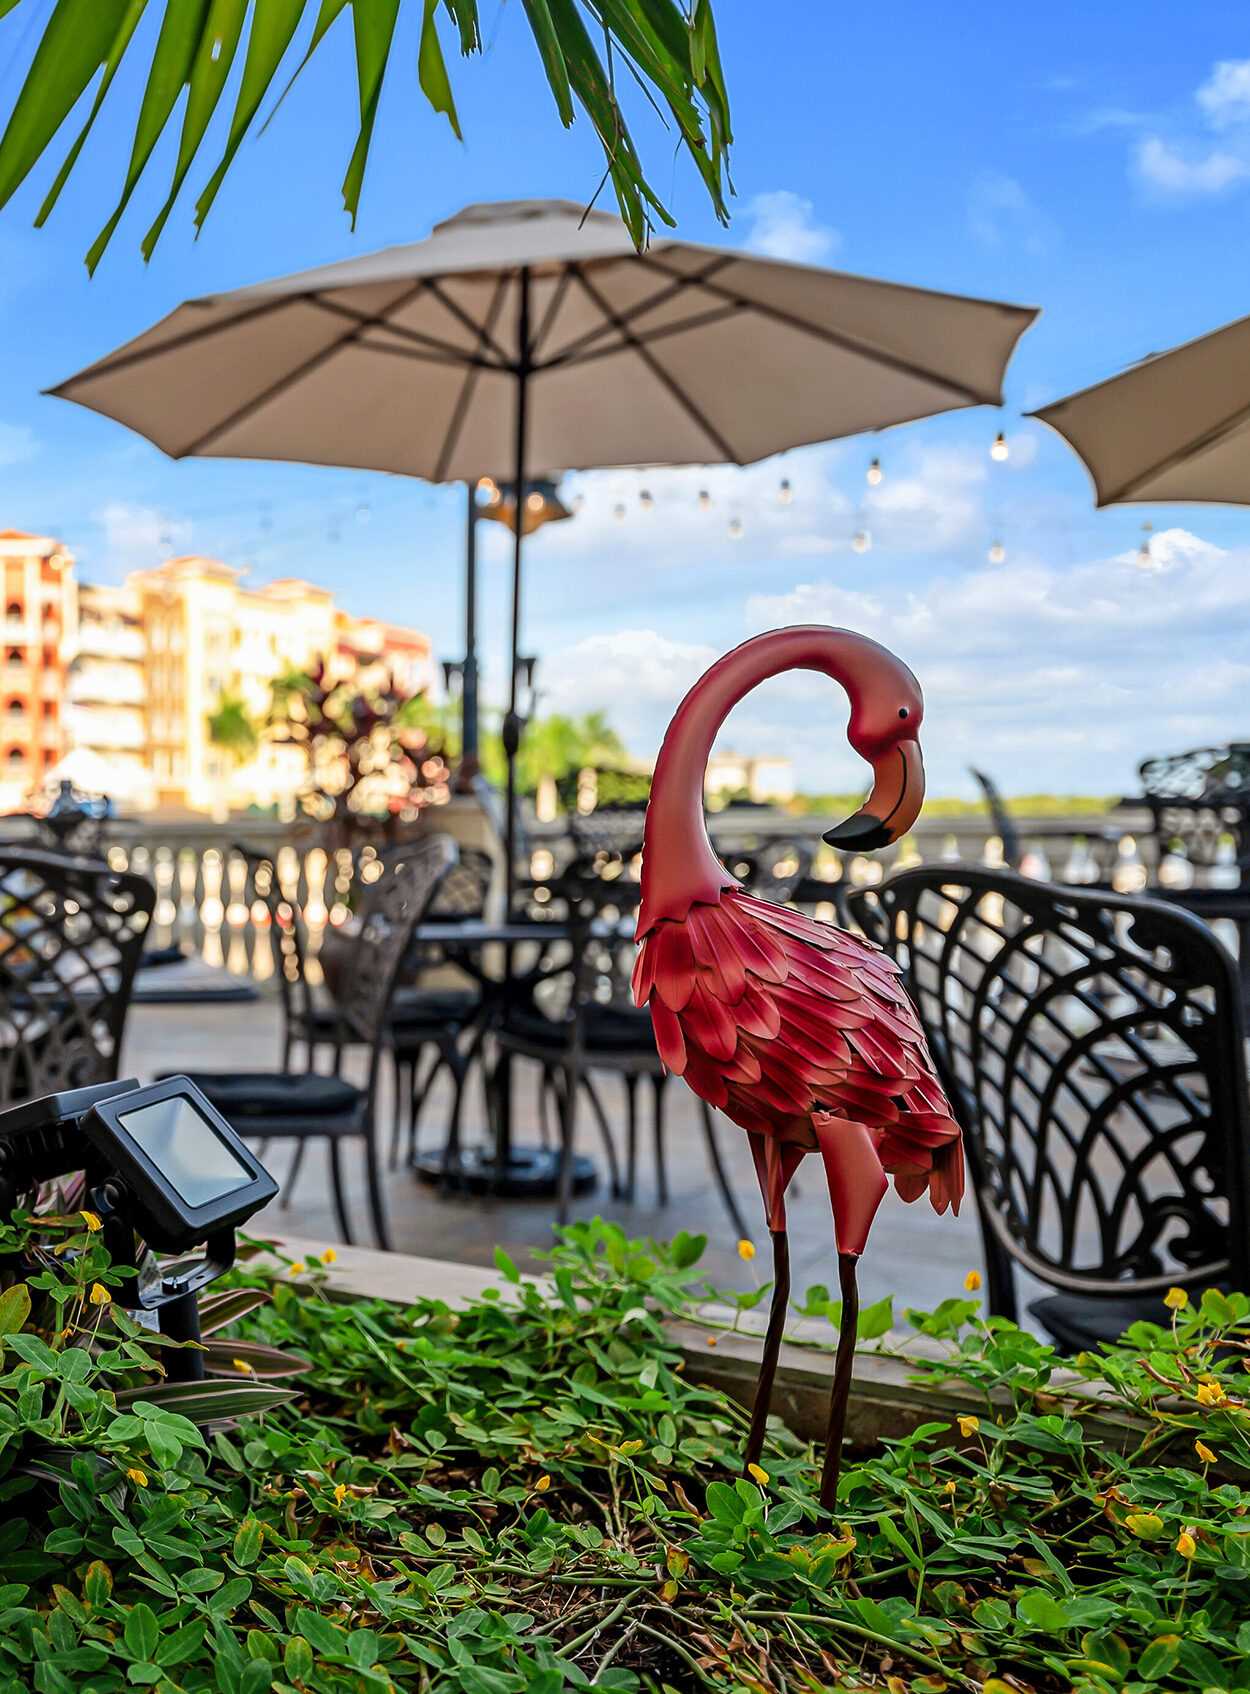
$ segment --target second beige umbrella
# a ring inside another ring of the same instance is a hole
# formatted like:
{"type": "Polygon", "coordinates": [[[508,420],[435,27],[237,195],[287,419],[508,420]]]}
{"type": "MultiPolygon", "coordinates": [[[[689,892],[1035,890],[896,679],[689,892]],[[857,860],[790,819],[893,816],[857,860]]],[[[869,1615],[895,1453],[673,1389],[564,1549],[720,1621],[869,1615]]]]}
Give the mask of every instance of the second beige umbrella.
{"type": "Polygon", "coordinates": [[[1250,316],[1142,362],[1105,381],[1046,406],[1031,414],[1050,424],[1079,454],[1094,481],[1097,506],[1136,502],[1250,503],[1250,316]]]}

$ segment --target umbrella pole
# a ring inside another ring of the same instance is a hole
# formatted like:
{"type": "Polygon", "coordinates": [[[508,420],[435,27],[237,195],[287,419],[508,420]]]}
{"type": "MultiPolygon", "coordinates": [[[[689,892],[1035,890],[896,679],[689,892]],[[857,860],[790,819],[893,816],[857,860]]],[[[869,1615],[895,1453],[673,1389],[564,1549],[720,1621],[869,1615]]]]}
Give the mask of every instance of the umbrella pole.
{"type": "MultiPolygon", "coordinates": [[[[518,805],[516,764],[523,724],[517,711],[520,617],[522,578],[523,517],[528,425],[528,386],[530,371],[530,275],[528,267],[522,267],[519,274],[519,293],[517,339],[515,439],[515,507],[510,649],[509,703],[502,733],[507,766],[505,837],[505,917],[511,919],[514,914],[518,805]]],[[[506,976],[511,979],[511,955],[509,951],[506,976]]]]}
{"type": "Polygon", "coordinates": [[[461,772],[466,788],[470,788],[479,768],[476,537],[477,521],[476,482],[474,478],[466,484],[467,504],[465,589],[466,628],[461,700],[462,720],[461,772]]]}

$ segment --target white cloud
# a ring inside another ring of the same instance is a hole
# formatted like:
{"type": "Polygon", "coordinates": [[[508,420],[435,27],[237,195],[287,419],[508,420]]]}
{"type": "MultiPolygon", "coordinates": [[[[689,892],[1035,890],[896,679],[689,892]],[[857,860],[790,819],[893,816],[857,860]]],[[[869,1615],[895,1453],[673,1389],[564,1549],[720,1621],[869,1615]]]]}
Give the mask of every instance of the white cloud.
{"type": "Polygon", "coordinates": [[[1019,247],[1032,254],[1043,254],[1056,244],[1058,232],[1054,223],[1034,202],[1017,179],[1004,173],[988,171],[977,176],[968,194],[968,224],[973,237],[988,248],[1019,247]]]}
{"type": "MultiPolygon", "coordinates": [[[[859,630],[898,652],[920,677],[926,695],[926,757],[934,793],[962,788],[964,767],[981,759],[1009,791],[1129,792],[1136,764],[1146,753],[1227,736],[1241,720],[1250,674],[1240,635],[1250,617],[1250,550],[1226,551],[1185,530],[1171,529],[1152,537],[1157,572],[1143,583],[1135,550],[1064,571],[1027,559],[996,570],[978,568],[937,577],[913,592],[882,575],[868,591],[829,579],[806,581],[783,593],[751,595],[745,606],[745,624],[751,631],[797,622],[826,622],[859,630]]],[[[827,732],[839,709],[827,707],[825,743],[804,741],[799,716],[792,712],[787,730],[774,730],[774,747],[793,750],[804,787],[834,791],[858,781],[859,763],[827,732]]],[[[804,716],[818,700],[809,693],[804,716]]]]}
{"type": "Polygon", "coordinates": [[[7,466],[26,462],[38,452],[39,444],[34,432],[27,426],[0,422],[0,465],[7,466]]]}
{"type": "Polygon", "coordinates": [[[989,463],[988,454],[970,448],[926,447],[909,456],[900,470],[887,465],[884,480],[865,496],[864,509],[875,538],[890,546],[940,551],[965,544],[979,529],[983,517],[981,493],[989,463]]]}
{"type": "Polygon", "coordinates": [[[121,501],[110,501],[94,515],[103,532],[107,557],[111,565],[124,571],[149,567],[186,548],[192,534],[190,521],[176,519],[154,507],[121,501]]]}
{"type": "Polygon", "coordinates": [[[1140,142],[1135,153],[1135,167],[1140,178],[1147,186],[1165,195],[1188,198],[1216,195],[1224,192],[1250,175],[1250,161],[1222,148],[1216,148],[1204,153],[1183,152],[1157,136],[1150,136],[1140,142]]]}
{"type": "Polygon", "coordinates": [[[776,190],[756,195],[745,207],[749,223],[745,245],[752,251],[771,257],[803,264],[817,264],[826,259],[842,245],[839,231],[817,221],[812,201],[788,190],[776,190]]]}
{"type": "Polygon", "coordinates": [[[1250,60],[1227,60],[1217,62],[1208,80],[1198,89],[1195,97],[1198,104],[1214,127],[1223,128],[1250,121],[1250,60]]]}

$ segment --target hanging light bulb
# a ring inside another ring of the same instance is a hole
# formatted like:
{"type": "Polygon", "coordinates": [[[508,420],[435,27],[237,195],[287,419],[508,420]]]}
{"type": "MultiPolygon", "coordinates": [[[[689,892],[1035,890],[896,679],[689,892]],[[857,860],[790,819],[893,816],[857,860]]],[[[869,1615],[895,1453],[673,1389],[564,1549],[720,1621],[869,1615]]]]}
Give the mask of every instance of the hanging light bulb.
{"type": "Polygon", "coordinates": [[[990,457],[997,462],[1003,462],[1009,459],[1010,451],[1009,445],[1003,432],[999,430],[990,449],[990,457]]]}
{"type": "Polygon", "coordinates": [[[701,489],[697,496],[697,501],[698,507],[702,510],[707,510],[711,507],[712,501],[710,493],[707,489],[701,489]]]}
{"type": "Polygon", "coordinates": [[[744,532],[744,527],[741,517],[734,517],[730,518],[727,531],[729,539],[736,541],[742,539],[744,532]]]}
{"type": "Polygon", "coordinates": [[[542,492],[532,491],[526,495],[526,508],[532,512],[538,512],[543,510],[545,503],[545,497],[542,492]]]}
{"type": "Polygon", "coordinates": [[[874,457],[870,462],[866,475],[866,480],[869,486],[875,487],[881,484],[884,475],[879,458],[874,457]]]}
{"type": "Polygon", "coordinates": [[[497,502],[499,498],[499,487],[493,478],[486,476],[479,479],[477,486],[477,493],[485,501],[492,504],[497,502]]]}
{"type": "Polygon", "coordinates": [[[989,563],[996,565],[1002,564],[1006,558],[1006,550],[1002,541],[997,539],[991,542],[987,555],[989,563]]]}
{"type": "Polygon", "coordinates": [[[619,522],[624,520],[627,514],[625,503],[619,502],[614,505],[613,512],[614,518],[619,522]]]}
{"type": "Polygon", "coordinates": [[[1151,541],[1153,527],[1151,521],[1145,521],[1142,526],[1143,539],[1138,550],[1138,564],[1145,569],[1152,569],[1153,561],[1151,541]]]}
{"type": "Polygon", "coordinates": [[[639,502],[640,508],[644,511],[651,511],[655,504],[653,496],[650,491],[644,488],[639,493],[639,502]]]}
{"type": "Polygon", "coordinates": [[[578,513],[583,509],[585,502],[585,497],[583,493],[579,492],[573,496],[571,503],[571,508],[574,513],[578,513]]]}
{"type": "Polygon", "coordinates": [[[356,507],[355,516],[358,523],[362,524],[366,524],[370,521],[371,513],[369,505],[363,502],[356,507]]]}
{"type": "Polygon", "coordinates": [[[863,554],[871,549],[871,537],[870,532],[864,529],[859,529],[853,535],[851,541],[852,550],[858,554],[863,554]]]}
{"type": "Polygon", "coordinates": [[[778,495],[779,504],[786,505],[791,503],[793,499],[793,490],[792,485],[789,479],[783,478],[779,484],[778,495]]]}

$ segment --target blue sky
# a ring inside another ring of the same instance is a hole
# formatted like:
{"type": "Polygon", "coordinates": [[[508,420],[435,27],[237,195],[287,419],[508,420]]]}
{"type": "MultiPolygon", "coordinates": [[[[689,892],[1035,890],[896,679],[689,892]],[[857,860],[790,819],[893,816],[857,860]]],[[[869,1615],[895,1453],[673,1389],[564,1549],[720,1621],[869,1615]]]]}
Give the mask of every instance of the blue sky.
{"type": "MultiPolygon", "coordinates": [[[[914,283],[1043,306],[1009,372],[1006,414],[975,411],[801,453],[745,471],[616,472],[577,480],[586,500],[575,521],[543,533],[532,548],[524,629],[548,707],[607,709],[637,753],[650,754],[681,691],[717,652],[770,623],[823,618],[860,627],[896,647],[927,687],[926,751],[933,791],[965,790],[964,766],[984,762],[1008,790],[1126,791],[1144,753],[1250,732],[1250,514],[1237,508],[1093,508],[1087,475],[1063,444],[1019,413],[1250,310],[1250,43],[1241,6],[1143,0],[1132,12],[1055,0],[1041,11],[972,2],[952,13],[914,0],[887,11],[800,0],[777,29],[759,25],[771,8],[719,0],[722,45],[736,117],[734,224],[719,232],[698,183],[644,112],[636,136],[684,234],[914,283]],[[991,464],[987,448],[1000,424],[1013,442],[1007,465],[991,464]],[[1148,571],[1136,559],[1145,519],[1156,529],[1148,571]],[[863,472],[875,452],[887,475],[870,495],[863,472]],[[866,555],[849,546],[861,526],[874,538],[866,555]],[[776,500],[781,477],[794,484],[791,505],[776,500]]],[[[474,199],[590,195],[602,166],[587,126],[560,130],[518,5],[485,0],[486,59],[453,65],[465,145],[413,95],[414,41],[398,42],[354,235],[339,209],[338,185],[354,139],[349,34],[341,23],[265,136],[246,145],[198,243],[190,208],[210,165],[199,165],[148,267],[137,246],[164,191],[176,137],[172,129],[94,281],[81,258],[120,186],[138,86],[120,84],[48,229],[29,227],[51,171],[41,170],[0,216],[0,524],[63,536],[87,579],[114,580],[172,550],[206,552],[250,568],[253,580],[298,573],[332,586],[349,607],[427,628],[441,656],[460,652],[462,493],[362,473],[216,462],[172,463],[119,426],[38,392],[154,321],[184,298],[423,236],[433,223],[474,199]]],[[[862,769],[842,741],[842,706],[806,679],[774,682],[737,710],[721,744],[792,755],[809,789],[853,787],[862,769]]],[[[484,526],[483,640],[496,683],[503,667],[507,581],[502,532],[484,526]]],[[[11,103],[28,46],[29,0],[0,24],[0,109],[11,103]]]]}

